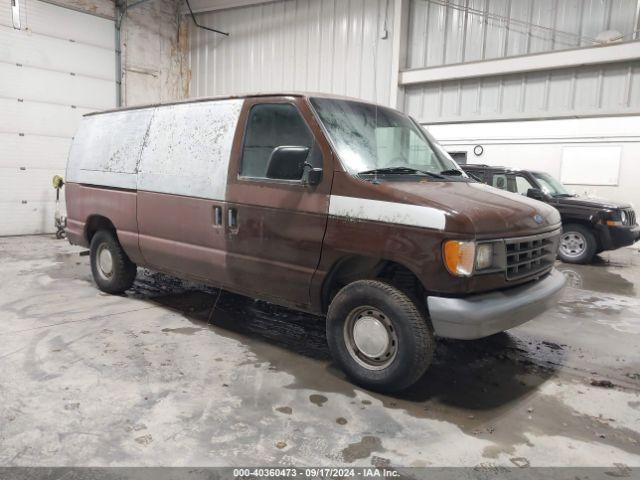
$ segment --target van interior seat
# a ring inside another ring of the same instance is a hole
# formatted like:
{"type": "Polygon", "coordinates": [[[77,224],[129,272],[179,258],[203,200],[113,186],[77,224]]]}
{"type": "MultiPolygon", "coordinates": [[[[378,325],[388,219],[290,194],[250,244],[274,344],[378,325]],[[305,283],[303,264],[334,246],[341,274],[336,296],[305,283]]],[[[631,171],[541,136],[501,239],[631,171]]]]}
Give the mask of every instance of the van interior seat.
{"type": "Polygon", "coordinates": [[[275,147],[271,146],[246,146],[244,150],[242,162],[242,176],[262,178],[266,177],[269,159],[275,147]]]}

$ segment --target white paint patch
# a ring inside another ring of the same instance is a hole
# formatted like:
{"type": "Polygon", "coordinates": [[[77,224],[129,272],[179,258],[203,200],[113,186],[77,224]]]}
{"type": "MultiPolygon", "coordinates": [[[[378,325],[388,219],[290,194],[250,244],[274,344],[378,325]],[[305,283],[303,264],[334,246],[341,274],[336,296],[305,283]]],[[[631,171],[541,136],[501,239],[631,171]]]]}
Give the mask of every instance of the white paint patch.
{"type": "Polygon", "coordinates": [[[139,165],[137,189],[141,190],[220,200],[225,200],[229,161],[234,136],[243,100],[235,99],[180,104],[157,108],[151,123],[139,165]]]}
{"type": "Polygon", "coordinates": [[[127,110],[84,117],[71,147],[67,168],[66,181],[119,188],[133,189],[221,200],[225,199],[228,169],[232,145],[243,100],[235,99],[182,104],[136,110],[127,110]]]}
{"type": "Polygon", "coordinates": [[[152,117],[154,109],[146,109],[122,111],[84,117],[81,121],[80,126],[74,138],[70,151],[67,167],[66,178],[67,182],[73,182],[132,189],[136,189],[136,169],[143,145],[144,137],[152,117]]]}
{"type": "Polygon", "coordinates": [[[443,211],[435,208],[361,198],[331,195],[330,199],[329,214],[337,217],[367,220],[441,230],[445,229],[446,217],[443,211]]]}

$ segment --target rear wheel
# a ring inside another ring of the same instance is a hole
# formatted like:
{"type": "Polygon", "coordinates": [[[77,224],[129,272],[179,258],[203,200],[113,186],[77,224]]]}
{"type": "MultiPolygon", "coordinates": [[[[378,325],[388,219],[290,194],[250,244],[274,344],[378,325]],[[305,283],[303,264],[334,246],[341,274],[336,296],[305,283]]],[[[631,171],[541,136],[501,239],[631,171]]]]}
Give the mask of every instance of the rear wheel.
{"type": "Polygon", "coordinates": [[[113,232],[106,230],[100,230],[93,237],[91,241],[90,252],[90,260],[93,277],[99,289],[110,294],[117,294],[122,293],[131,287],[135,279],[137,268],[135,264],[130,260],[122,248],[113,232]]]}
{"type": "Polygon", "coordinates": [[[327,317],[327,338],[332,355],[349,377],[356,383],[371,390],[392,392],[407,388],[418,380],[430,365],[435,347],[435,342],[433,334],[420,310],[408,296],[393,286],[381,281],[373,280],[360,280],[352,283],[341,289],[331,303],[327,317]]]}
{"type": "Polygon", "coordinates": [[[561,260],[567,263],[577,263],[581,264],[590,262],[595,254],[597,249],[597,244],[594,234],[587,228],[578,224],[569,224],[563,227],[563,232],[561,236],[558,254],[561,260]]]}

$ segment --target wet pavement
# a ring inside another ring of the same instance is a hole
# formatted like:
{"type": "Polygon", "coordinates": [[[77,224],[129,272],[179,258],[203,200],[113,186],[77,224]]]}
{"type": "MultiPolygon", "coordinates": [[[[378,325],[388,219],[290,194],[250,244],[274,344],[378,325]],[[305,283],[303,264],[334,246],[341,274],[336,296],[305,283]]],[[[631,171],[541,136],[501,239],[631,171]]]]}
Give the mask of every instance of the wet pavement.
{"type": "Polygon", "coordinates": [[[436,466],[640,466],[640,254],[636,248],[602,254],[593,266],[558,265],[571,282],[558,306],[543,316],[508,333],[473,342],[440,341],[432,368],[411,390],[393,397],[372,393],[351,385],[329,357],[322,319],[140,269],[134,288],[124,296],[104,295],[93,286],[86,256],[79,256],[80,249],[46,236],[0,238],[0,465],[80,465],[103,466],[159,465],[436,466]]]}

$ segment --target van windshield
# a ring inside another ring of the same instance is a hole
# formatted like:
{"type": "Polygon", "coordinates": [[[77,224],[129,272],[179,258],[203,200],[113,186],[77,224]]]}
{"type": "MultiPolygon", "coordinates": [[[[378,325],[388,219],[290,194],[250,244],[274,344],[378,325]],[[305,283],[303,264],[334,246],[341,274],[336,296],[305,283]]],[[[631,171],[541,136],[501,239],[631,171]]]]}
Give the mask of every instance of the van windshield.
{"type": "Polygon", "coordinates": [[[392,109],[355,101],[315,97],[310,99],[312,104],[329,135],[345,168],[352,174],[396,174],[425,175],[440,179],[456,177],[467,179],[465,175],[451,158],[428,133],[410,118],[392,109]]]}

